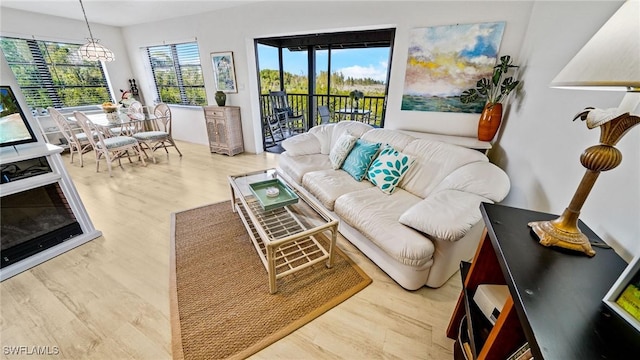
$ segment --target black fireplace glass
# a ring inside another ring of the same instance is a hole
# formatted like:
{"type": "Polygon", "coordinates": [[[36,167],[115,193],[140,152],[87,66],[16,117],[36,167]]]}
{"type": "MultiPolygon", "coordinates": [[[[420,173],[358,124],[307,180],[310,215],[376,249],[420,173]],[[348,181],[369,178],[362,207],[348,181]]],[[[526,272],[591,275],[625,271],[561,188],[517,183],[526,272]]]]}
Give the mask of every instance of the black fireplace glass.
{"type": "Polygon", "coordinates": [[[51,184],[2,197],[0,201],[0,235],[1,267],[7,266],[47,249],[73,237],[82,234],[82,230],[74,215],[72,210],[59,184],[51,184]]]}

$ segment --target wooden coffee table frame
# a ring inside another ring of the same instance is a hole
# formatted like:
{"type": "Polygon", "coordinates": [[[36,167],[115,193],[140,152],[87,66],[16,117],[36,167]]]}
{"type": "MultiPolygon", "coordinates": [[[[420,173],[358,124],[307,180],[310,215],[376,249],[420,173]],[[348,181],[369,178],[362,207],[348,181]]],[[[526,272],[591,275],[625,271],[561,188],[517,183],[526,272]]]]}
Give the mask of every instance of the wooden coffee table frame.
{"type": "Polygon", "coordinates": [[[232,211],[237,212],[242,220],[263,264],[267,270],[269,281],[269,290],[272,295],[277,292],[277,280],[290,274],[326,260],[327,269],[332,267],[339,222],[325,210],[304,194],[297,185],[290,184],[280,176],[274,168],[250,173],[228,177],[231,191],[232,211]],[[258,200],[248,189],[248,183],[266,180],[270,178],[278,178],[290,187],[299,197],[298,203],[268,211],[263,210],[258,200]],[[326,231],[330,233],[328,250],[319,242],[317,237],[326,231]],[[313,219],[314,224],[309,223],[308,218],[313,219]]]}

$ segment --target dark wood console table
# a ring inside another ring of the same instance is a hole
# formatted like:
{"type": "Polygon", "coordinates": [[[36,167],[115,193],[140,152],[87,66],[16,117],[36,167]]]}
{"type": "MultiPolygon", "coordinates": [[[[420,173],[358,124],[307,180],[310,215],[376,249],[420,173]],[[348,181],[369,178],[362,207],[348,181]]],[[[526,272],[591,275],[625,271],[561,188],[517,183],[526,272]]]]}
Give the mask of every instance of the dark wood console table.
{"type": "MultiPolygon", "coordinates": [[[[640,335],[637,331],[604,305],[602,299],[628,264],[611,249],[596,248],[597,254],[593,258],[561,249],[541,246],[526,224],[531,221],[555,219],[555,215],[491,204],[481,204],[481,210],[487,227],[472,264],[462,263],[463,289],[447,331],[447,336],[457,340],[461,326],[468,327],[469,346],[474,359],[505,359],[527,341],[534,359],[630,359],[640,357],[640,335]],[[485,283],[507,285],[511,295],[496,322],[495,326],[491,326],[472,300],[477,286],[485,283]],[[460,323],[466,314],[466,323],[460,323]]],[[[602,241],[581,221],[579,227],[592,241],[602,241]]]]}

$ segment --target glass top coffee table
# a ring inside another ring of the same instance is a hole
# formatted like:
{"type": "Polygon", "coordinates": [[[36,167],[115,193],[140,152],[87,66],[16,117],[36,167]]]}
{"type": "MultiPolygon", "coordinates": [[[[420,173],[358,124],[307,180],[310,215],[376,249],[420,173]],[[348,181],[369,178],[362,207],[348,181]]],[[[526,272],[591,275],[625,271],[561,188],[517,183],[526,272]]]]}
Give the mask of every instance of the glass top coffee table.
{"type": "Polygon", "coordinates": [[[285,181],[274,168],[245,174],[228,177],[231,190],[232,210],[238,213],[243,222],[263,264],[268,272],[270,294],[277,293],[276,280],[325,260],[328,268],[333,267],[333,257],[339,222],[325,210],[304,194],[300,188],[285,181]],[[285,187],[280,190],[290,194],[290,198],[283,202],[284,206],[273,205],[258,190],[265,184],[270,184],[278,179],[285,187]],[[326,241],[319,241],[319,237],[325,233],[330,233],[326,241]],[[266,205],[266,211],[258,197],[262,197],[266,205]],[[291,197],[297,197],[297,201],[293,203],[291,197]]]}

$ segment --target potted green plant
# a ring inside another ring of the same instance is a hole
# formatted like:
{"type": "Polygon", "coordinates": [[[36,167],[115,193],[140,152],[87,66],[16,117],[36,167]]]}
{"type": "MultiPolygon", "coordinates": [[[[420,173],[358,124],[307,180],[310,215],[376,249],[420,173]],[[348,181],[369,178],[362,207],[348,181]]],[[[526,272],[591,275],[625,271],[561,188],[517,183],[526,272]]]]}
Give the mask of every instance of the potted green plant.
{"type": "Polygon", "coordinates": [[[464,91],[460,96],[461,103],[470,103],[482,98],[486,99],[486,104],[481,115],[478,127],[478,139],[482,141],[489,141],[493,139],[500,125],[502,114],[502,103],[506,100],[508,96],[518,85],[520,81],[514,80],[513,76],[506,76],[511,69],[519,67],[513,64],[510,55],[505,55],[500,58],[500,63],[495,66],[491,78],[483,78],[477,81],[476,87],[464,91]]]}
{"type": "Polygon", "coordinates": [[[356,89],[357,90],[352,90],[349,94],[350,99],[351,97],[352,103],[355,99],[355,107],[357,110],[359,106],[359,100],[364,98],[364,96],[363,92],[360,91],[356,89]]]}

